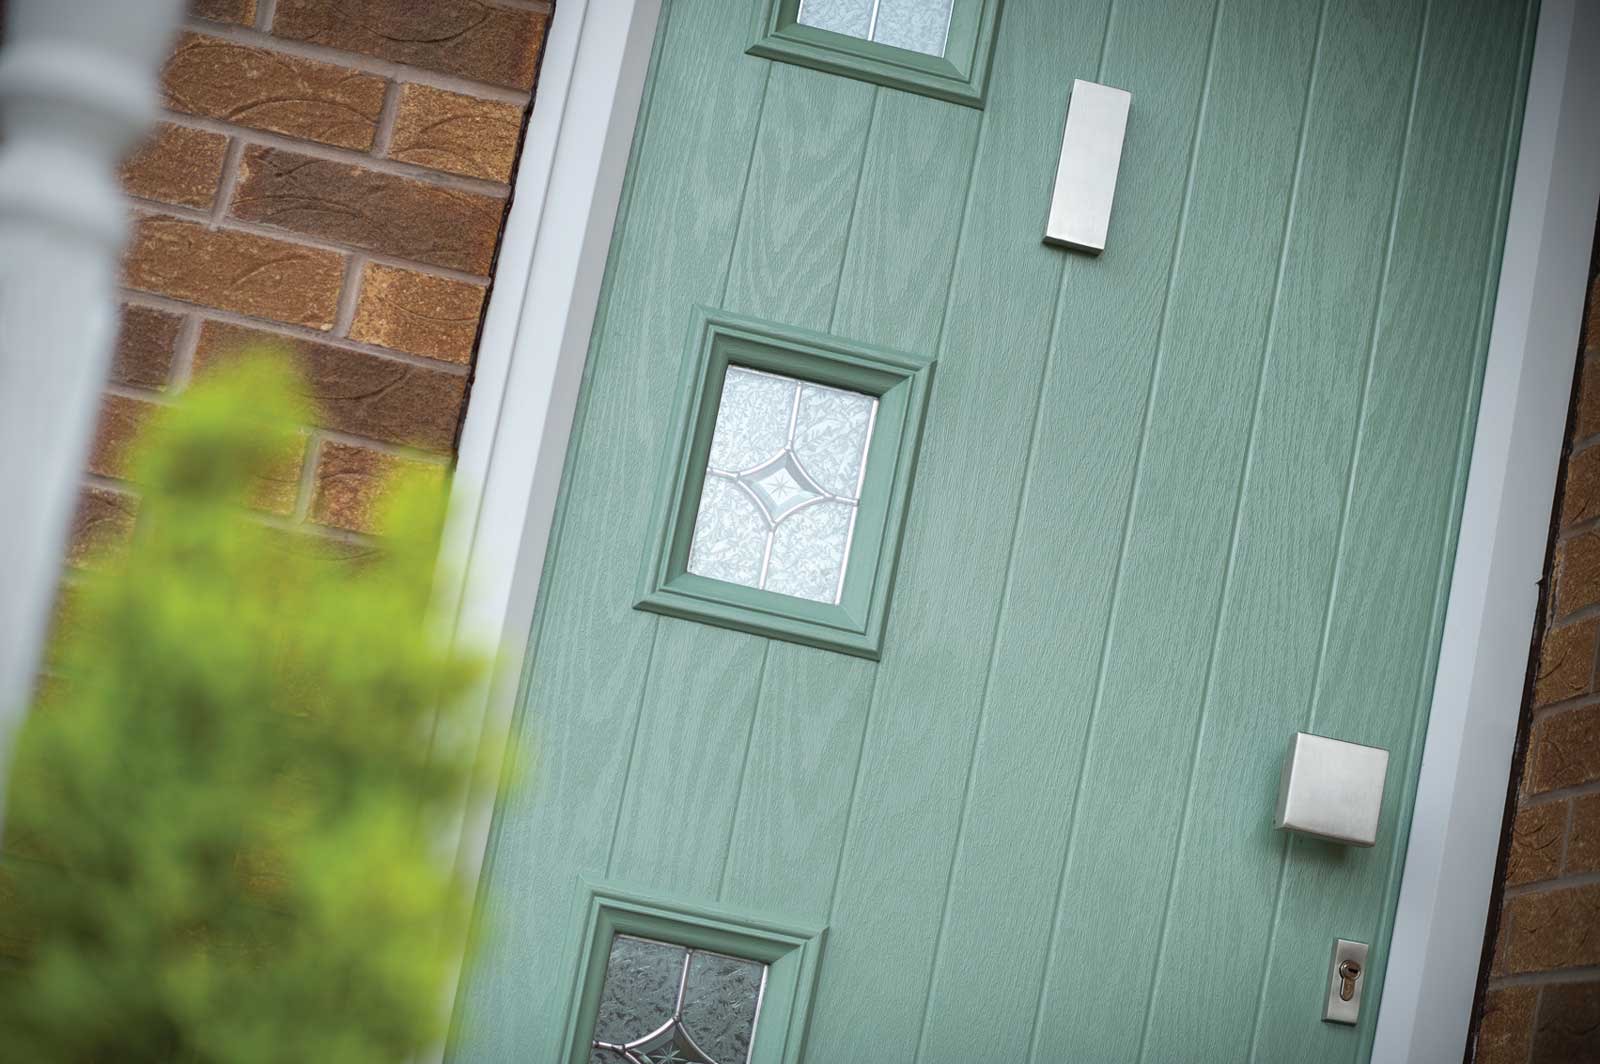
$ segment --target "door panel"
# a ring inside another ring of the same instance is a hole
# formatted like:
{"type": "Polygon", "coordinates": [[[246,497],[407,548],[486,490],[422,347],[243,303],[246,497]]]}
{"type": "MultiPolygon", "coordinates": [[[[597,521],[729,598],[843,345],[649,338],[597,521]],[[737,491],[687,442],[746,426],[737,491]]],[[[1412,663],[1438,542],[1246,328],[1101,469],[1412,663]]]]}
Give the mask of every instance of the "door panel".
{"type": "MultiPolygon", "coordinates": [[[[1118,190],[1119,206],[1139,201],[1139,211],[1114,211],[1117,233],[1100,259],[1068,258],[1056,308],[1021,516],[1009,532],[1013,570],[1000,608],[960,850],[952,869],[945,940],[933,978],[925,1045],[951,1051],[925,1054],[924,1060],[996,1058],[1022,1060],[1045,1033],[1036,1020],[1048,964],[1052,973],[1065,963],[1055,925],[1068,839],[1084,761],[1084,739],[1098,684],[1135,470],[1187,187],[1213,20],[1211,4],[1118,3],[1109,35],[1084,75],[1132,91],[1140,120],[1130,122],[1118,190]],[[972,1024],[969,1002],[981,1002],[995,1022],[972,1024]],[[1163,55],[1161,64],[1132,63],[1138,54],[1163,55]],[[1016,778],[1026,765],[1028,786],[1016,778]]],[[[1018,92],[1035,92],[1024,75],[1018,92]]]]}
{"type": "MultiPolygon", "coordinates": [[[[933,342],[939,357],[888,630],[875,687],[833,889],[814,916],[828,923],[830,937],[806,1054],[810,1060],[850,1059],[871,1046],[897,1046],[908,1060],[919,1039],[974,743],[1044,369],[1051,343],[1066,259],[1040,242],[1072,78],[1039,77],[1040,71],[1085,69],[1098,52],[1108,6],[1101,3],[1013,6],[1002,12],[1000,55],[1012,54],[993,66],[963,219],[953,226],[959,240],[947,294],[901,308],[867,308],[860,322],[901,346],[933,342]],[[899,321],[923,316],[938,332],[900,339],[899,321]],[[976,357],[945,358],[955,351],[973,351],[976,357]]],[[[915,262],[919,251],[898,252],[915,262]]]]}
{"type": "MultiPolygon", "coordinates": [[[[480,919],[489,931],[461,1009],[461,1060],[557,1061],[558,1025],[576,973],[562,970],[576,937],[575,880],[581,870],[604,874],[610,864],[659,629],[679,627],[631,609],[639,551],[647,539],[654,464],[677,374],[689,306],[719,302],[728,270],[769,63],[740,59],[746,28],[719,2],[664,7],[594,342],[639,357],[609,358],[593,350],[587,366],[549,556],[557,561],[569,543],[606,552],[610,564],[567,567],[553,563],[542,581],[526,685],[512,740],[527,755],[532,782],[502,802],[493,830],[480,919]],[[615,449],[582,446],[585,439],[615,439],[615,449]],[[564,707],[560,714],[526,710],[528,704],[564,707]]],[[[760,659],[760,641],[705,627],[703,669],[719,668],[735,654],[760,659]]],[[[725,838],[731,808],[720,825],[725,838]]]]}
{"type": "MultiPolygon", "coordinates": [[[[1335,848],[1300,842],[1286,846],[1269,971],[1257,1024],[1256,1060],[1268,1061],[1334,1040],[1330,1031],[1305,1031],[1292,1021],[1317,995],[1283,974],[1324,962],[1316,931],[1334,922],[1371,927],[1375,944],[1388,941],[1443,621],[1494,300],[1537,8],[1478,1],[1442,12],[1435,3],[1428,10],[1404,142],[1399,187],[1378,295],[1378,324],[1374,337],[1320,667],[1308,718],[1318,732],[1335,735],[1361,730],[1394,753],[1380,832],[1396,843],[1355,860],[1335,848]],[[1409,632],[1416,652],[1390,637],[1409,632]],[[1424,479],[1416,472],[1423,467],[1439,471],[1424,479]]],[[[1381,991],[1382,968],[1365,992],[1381,991]]]]}
{"type": "Polygon", "coordinates": [[[746,55],[755,0],[669,0],[661,25],[545,576],[515,743],[535,768],[498,811],[482,908],[486,947],[463,995],[457,1061],[554,1060],[578,971],[578,877],[637,884],[687,902],[827,927],[805,1060],[1351,1060],[1370,1044],[1482,367],[1533,20],[1519,0],[1247,0],[1006,0],[982,111],[746,55]],[[698,304],[939,357],[881,659],[879,663],[632,609],[690,312],[698,304]],[[1278,759],[1297,728],[1390,748],[1394,755],[1378,847],[1360,852],[1271,832],[1278,759]],[[1107,251],[1091,258],[1040,243],[1072,78],[1128,88],[1134,99],[1107,251]],[[1375,943],[1359,1029],[1320,1023],[1327,955],[1335,936],[1375,943]]]}
{"type": "MultiPolygon", "coordinates": [[[[1410,99],[1423,5],[1378,2],[1332,5],[1322,17],[1316,78],[1304,102],[1300,154],[1255,401],[1251,440],[1201,708],[1201,721],[1180,836],[1183,849],[1214,853],[1259,830],[1252,808],[1271,794],[1258,783],[1241,803],[1237,765],[1270,761],[1284,733],[1313,727],[1327,613],[1363,396],[1407,113],[1390,102],[1410,99]],[[1297,401],[1303,396],[1322,396],[1321,404],[1297,401]]],[[[1257,994],[1273,933],[1282,858],[1210,867],[1180,864],[1173,879],[1156,971],[1146,1052],[1151,1060],[1179,1059],[1199,1031],[1201,1044],[1228,1046],[1242,1058],[1257,1017],[1257,994]],[[1198,1005],[1161,962],[1173,956],[1246,956],[1251,992],[1198,1005]]],[[[1276,1006],[1316,1016],[1314,992],[1276,1006]]],[[[1388,698],[1376,704],[1385,713],[1407,710],[1414,703],[1388,698]]],[[[1371,901],[1349,916],[1372,928],[1371,901]]],[[[1369,687],[1359,696],[1371,704],[1378,689],[1369,687]]],[[[1431,584],[1416,593],[1430,606],[1431,584]]],[[[1296,1046],[1309,1037],[1301,1022],[1296,1046]]]]}
{"type": "MultiPolygon", "coordinates": [[[[1084,701],[1087,719],[1074,809],[1067,834],[1056,943],[1093,943],[1096,955],[1127,958],[1103,972],[1081,962],[1081,947],[1057,948],[1047,970],[1038,1035],[1041,1054],[1062,1059],[1132,1060],[1138,1056],[1144,1025],[1119,1015],[1130,1001],[1146,1002],[1160,949],[1200,728],[1252,425],[1295,171],[1297,144],[1317,26],[1318,4],[1293,0],[1225,3],[1214,17],[1200,120],[1152,364],[1153,380],[1145,430],[1138,444],[1124,533],[1094,690],[1084,701]]],[[[1248,815],[1267,808],[1272,792],[1262,786],[1230,795],[1219,811],[1242,813],[1242,830],[1225,843],[1227,853],[1267,824],[1248,815]]],[[[1275,749],[1292,728],[1263,739],[1275,749]]],[[[1226,711],[1248,715],[1254,708],[1235,704],[1226,711]]],[[[1219,855],[1199,855],[1207,866],[1219,855]]]]}

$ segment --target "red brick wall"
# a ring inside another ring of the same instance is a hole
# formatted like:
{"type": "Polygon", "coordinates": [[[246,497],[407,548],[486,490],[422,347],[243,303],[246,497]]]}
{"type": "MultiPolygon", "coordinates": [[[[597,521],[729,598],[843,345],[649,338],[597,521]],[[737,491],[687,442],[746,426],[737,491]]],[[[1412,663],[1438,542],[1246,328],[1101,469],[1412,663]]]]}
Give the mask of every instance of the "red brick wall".
{"type": "Polygon", "coordinates": [[[162,74],[167,114],[124,167],[124,184],[133,200],[134,226],[124,266],[124,319],[75,531],[74,559],[89,539],[126,529],[137,502],[122,479],[126,444],[153,407],[181,391],[197,371],[251,342],[270,341],[294,349],[322,416],[260,502],[273,519],[347,538],[366,529],[378,474],[401,461],[443,468],[451,458],[468,388],[475,341],[507,203],[511,172],[552,5],[546,0],[191,0],[189,17],[162,74]]]}
{"type": "Polygon", "coordinates": [[[1488,978],[1474,1058],[1477,1064],[1593,1064],[1600,1061],[1600,672],[1600,355],[1600,254],[1598,250],[1591,273],[1568,444],[1557,494],[1552,548],[1546,567],[1543,630],[1537,635],[1531,695],[1520,738],[1511,835],[1502,859],[1504,875],[1491,918],[1492,947],[1486,950],[1488,978]]]}

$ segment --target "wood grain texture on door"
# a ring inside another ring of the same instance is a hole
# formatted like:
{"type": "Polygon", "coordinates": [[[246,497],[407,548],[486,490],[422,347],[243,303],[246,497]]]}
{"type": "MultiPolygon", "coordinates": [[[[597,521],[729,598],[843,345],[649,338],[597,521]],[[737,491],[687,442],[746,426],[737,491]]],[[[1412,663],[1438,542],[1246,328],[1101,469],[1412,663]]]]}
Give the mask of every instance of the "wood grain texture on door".
{"type": "Polygon", "coordinates": [[[982,110],[747,55],[754,0],[671,0],[664,11],[547,566],[516,738],[532,779],[502,801],[491,846],[481,958],[462,998],[454,1060],[553,1060],[576,977],[577,879],[635,884],[688,902],[828,927],[803,1059],[814,1061],[1357,1061],[1369,1051],[1434,668],[1482,372],[1533,28],[1530,0],[1005,0],[982,110]],[[880,662],[635,611],[631,607],[690,317],[696,304],[939,358],[880,662]],[[1361,852],[1271,831],[1278,762],[1300,728],[1394,752],[1378,846],[1361,852]],[[1134,97],[1107,249],[1095,258],[1040,242],[1073,78],[1127,88],[1134,97]],[[1353,1030],[1319,1022],[1333,939],[1374,944],[1362,1023],[1353,1030]]]}

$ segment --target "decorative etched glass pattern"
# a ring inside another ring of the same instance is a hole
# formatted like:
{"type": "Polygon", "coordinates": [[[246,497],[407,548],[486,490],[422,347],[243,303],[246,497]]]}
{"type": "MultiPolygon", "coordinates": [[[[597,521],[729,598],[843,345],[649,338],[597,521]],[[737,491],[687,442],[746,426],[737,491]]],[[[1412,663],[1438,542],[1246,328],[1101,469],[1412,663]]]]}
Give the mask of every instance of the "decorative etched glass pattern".
{"type": "Polygon", "coordinates": [[[802,0],[797,17],[798,23],[886,45],[940,57],[945,53],[951,17],[953,0],[802,0]]]}
{"type": "Polygon", "coordinates": [[[878,400],[874,397],[736,366],[727,367],[687,568],[691,574],[825,603],[840,602],[878,400]]]}
{"type": "Polygon", "coordinates": [[[953,0],[880,0],[873,34],[869,39],[891,46],[940,57],[944,55],[951,18],[953,0]]]}
{"type": "Polygon", "coordinates": [[[767,967],[760,962],[623,935],[614,936],[602,988],[590,1058],[591,1064],[747,1064],[765,986],[767,967]]]}

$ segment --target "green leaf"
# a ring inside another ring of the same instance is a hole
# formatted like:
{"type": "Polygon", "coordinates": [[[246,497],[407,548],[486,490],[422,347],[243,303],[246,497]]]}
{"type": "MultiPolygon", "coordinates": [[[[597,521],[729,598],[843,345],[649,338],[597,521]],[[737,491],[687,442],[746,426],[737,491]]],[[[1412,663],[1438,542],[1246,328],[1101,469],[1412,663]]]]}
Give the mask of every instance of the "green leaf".
{"type": "Polygon", "coordinates": [[[485,763],[471,743],[430,740],[471,731],[456,718],[484,663],[450,658],[429,615],[444,497],[437,484],[395,483],[385,536],[359,547],[267,526],[247,505],[304,435],[303,387],[280,360],[258,354],[201,381],[150,426],[133,465],[141,499],[133,541],[73,582],[44,692],[17,741],[0,878],[0,1060],[78,1064],[99,1061],[200,1064],[391,1064],[442,1034],[442,986],[470,909],[463,883],[427,847],[485,763]]]}

